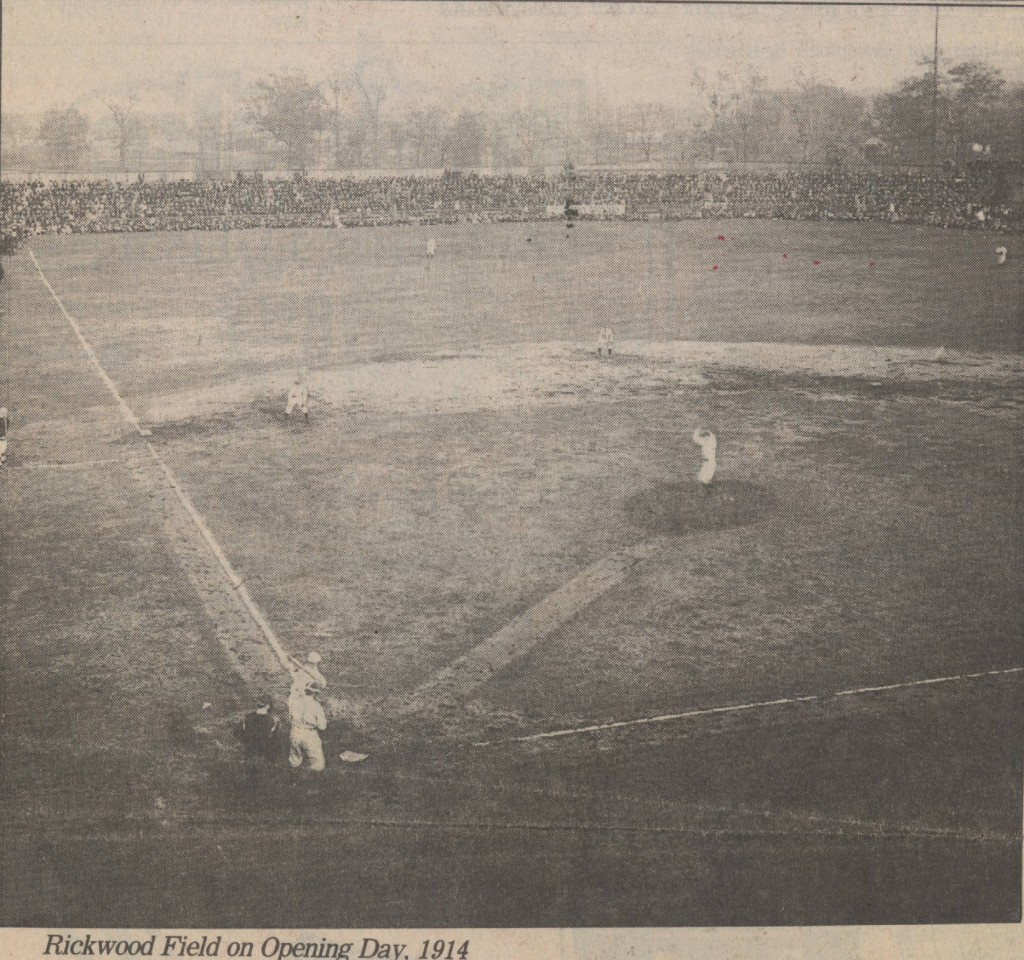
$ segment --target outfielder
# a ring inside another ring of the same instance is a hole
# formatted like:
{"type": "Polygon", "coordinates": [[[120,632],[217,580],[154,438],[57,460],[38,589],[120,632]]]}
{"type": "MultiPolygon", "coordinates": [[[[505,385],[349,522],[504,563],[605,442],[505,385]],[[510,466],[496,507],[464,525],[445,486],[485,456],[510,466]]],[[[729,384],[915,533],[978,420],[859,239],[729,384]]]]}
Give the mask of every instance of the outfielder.
{"type": "Polygon", "coordinates": [[[693,441],[701,447],[702,457],[702,464],[698,475],[698,479],[705,491],[709,492],[717,467],[717,439],[711,430],[704,428],[697,428],[693,434],[693,441]]]}
{"type": "Polygon", "coordinates": [[[326,729],[327,721],[323,708],[315,697],[316,686],[312,681],[307,681],[303,686],[293,688],[288,701],[290,724],[289,745],[289,763],[292,768],[299,768],[305,763],[309,770],[319,773],[325,769],[325,758],[320,733],[326,729]]]}

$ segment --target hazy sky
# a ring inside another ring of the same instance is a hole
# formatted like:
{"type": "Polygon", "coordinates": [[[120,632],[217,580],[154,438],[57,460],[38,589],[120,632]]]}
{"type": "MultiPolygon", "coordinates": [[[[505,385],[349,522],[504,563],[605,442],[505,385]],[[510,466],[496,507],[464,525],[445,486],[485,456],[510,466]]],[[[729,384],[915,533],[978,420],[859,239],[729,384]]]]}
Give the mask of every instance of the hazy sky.
{"type": "MultiPolygon", "coordinates": [[[[528,90],[535,100],[565,97],[572,77],[614,103],[643,98],[681,105],[692,99],[691,78],[695,68],[711,72],[752,66],[772,84],[786,84],[802,72],[867,94],[914,71],[916,59],[932,50],[933,8],[722,5],[666,5],[457,3],[357,3],[311,0],[3,0],[3,110],[26,113],[74,102],[88,111],[96,108],[96,96],[138,88],[147,107],[171,109],[176,101],[209,88],[218,72],[239,73],[242,80],[275,71],[300,70],[316,77],[347,70],[360,59],[392,64],[390,107],[408,104],[429,91],[471,87],[528,90]]],[[[1024,81],[1024,8],[945,8],[941,15],[941,47],[948,60],[982,59],[999,66],[1010,80],[1024,81]]]]}

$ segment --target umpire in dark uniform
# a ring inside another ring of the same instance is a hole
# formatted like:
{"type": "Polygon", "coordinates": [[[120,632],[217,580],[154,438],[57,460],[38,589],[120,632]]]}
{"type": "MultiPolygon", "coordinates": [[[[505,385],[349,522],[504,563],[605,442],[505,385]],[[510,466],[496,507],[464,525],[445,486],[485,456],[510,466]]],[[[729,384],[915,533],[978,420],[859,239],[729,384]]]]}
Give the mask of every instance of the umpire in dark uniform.
{"type": "Polygon", "coordinates": [[[273,702],[271,697],[265,695],[259,701],[256,709],[251,711],[244,716],[235,728],[235,735],[251,758],[272,764],[281,754],[281,741],[278,735],[281,720],[272,712],[273,702]]]}

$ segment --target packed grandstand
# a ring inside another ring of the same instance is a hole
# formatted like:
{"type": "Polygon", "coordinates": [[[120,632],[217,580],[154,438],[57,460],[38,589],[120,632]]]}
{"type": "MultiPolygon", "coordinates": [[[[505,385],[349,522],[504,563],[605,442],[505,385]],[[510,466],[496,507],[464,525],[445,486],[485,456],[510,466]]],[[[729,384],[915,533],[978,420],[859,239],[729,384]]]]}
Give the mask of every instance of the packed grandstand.
{"type": "Polygon", "coordinates": [[[8,182],[0,183],[0,197],[5,245],[34,234],[171,230],[215,230],[262,227],[332,227],[394,224],[533,221],[564,215],[626,220],[724,218],[903,222],[947,228],[969,228],[1005,231],[1021,229],[1020,210],[985,175],[953,173],[931,175],[891,171],[820,170],[813,171],[664,173],[648,172],[567,172],[559,176],[489,175],[449,172],[436,176],[397,176],[344,179],[315,179],[303,176],[275,177],[241,174],[225,179],[138,179],[121,182],[108,179],[8,182]]]}

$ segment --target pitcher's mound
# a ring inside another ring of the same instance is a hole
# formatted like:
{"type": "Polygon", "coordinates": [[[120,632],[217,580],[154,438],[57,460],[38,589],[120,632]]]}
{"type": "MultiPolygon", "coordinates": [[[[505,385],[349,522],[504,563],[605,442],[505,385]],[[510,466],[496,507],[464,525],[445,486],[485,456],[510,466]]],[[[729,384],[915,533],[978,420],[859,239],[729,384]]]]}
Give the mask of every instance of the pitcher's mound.
{"type": "Polygon", "coordinates": [[[774,507],[775,497],[766,487],[748,481],[728,480],[714,483],[708,492],[696,481],[662,485],[633,495],[626,502],[625,506],[631,522],[657,535],[677,536],[708,529],[722,529],[753,524],[774,507]]]}

